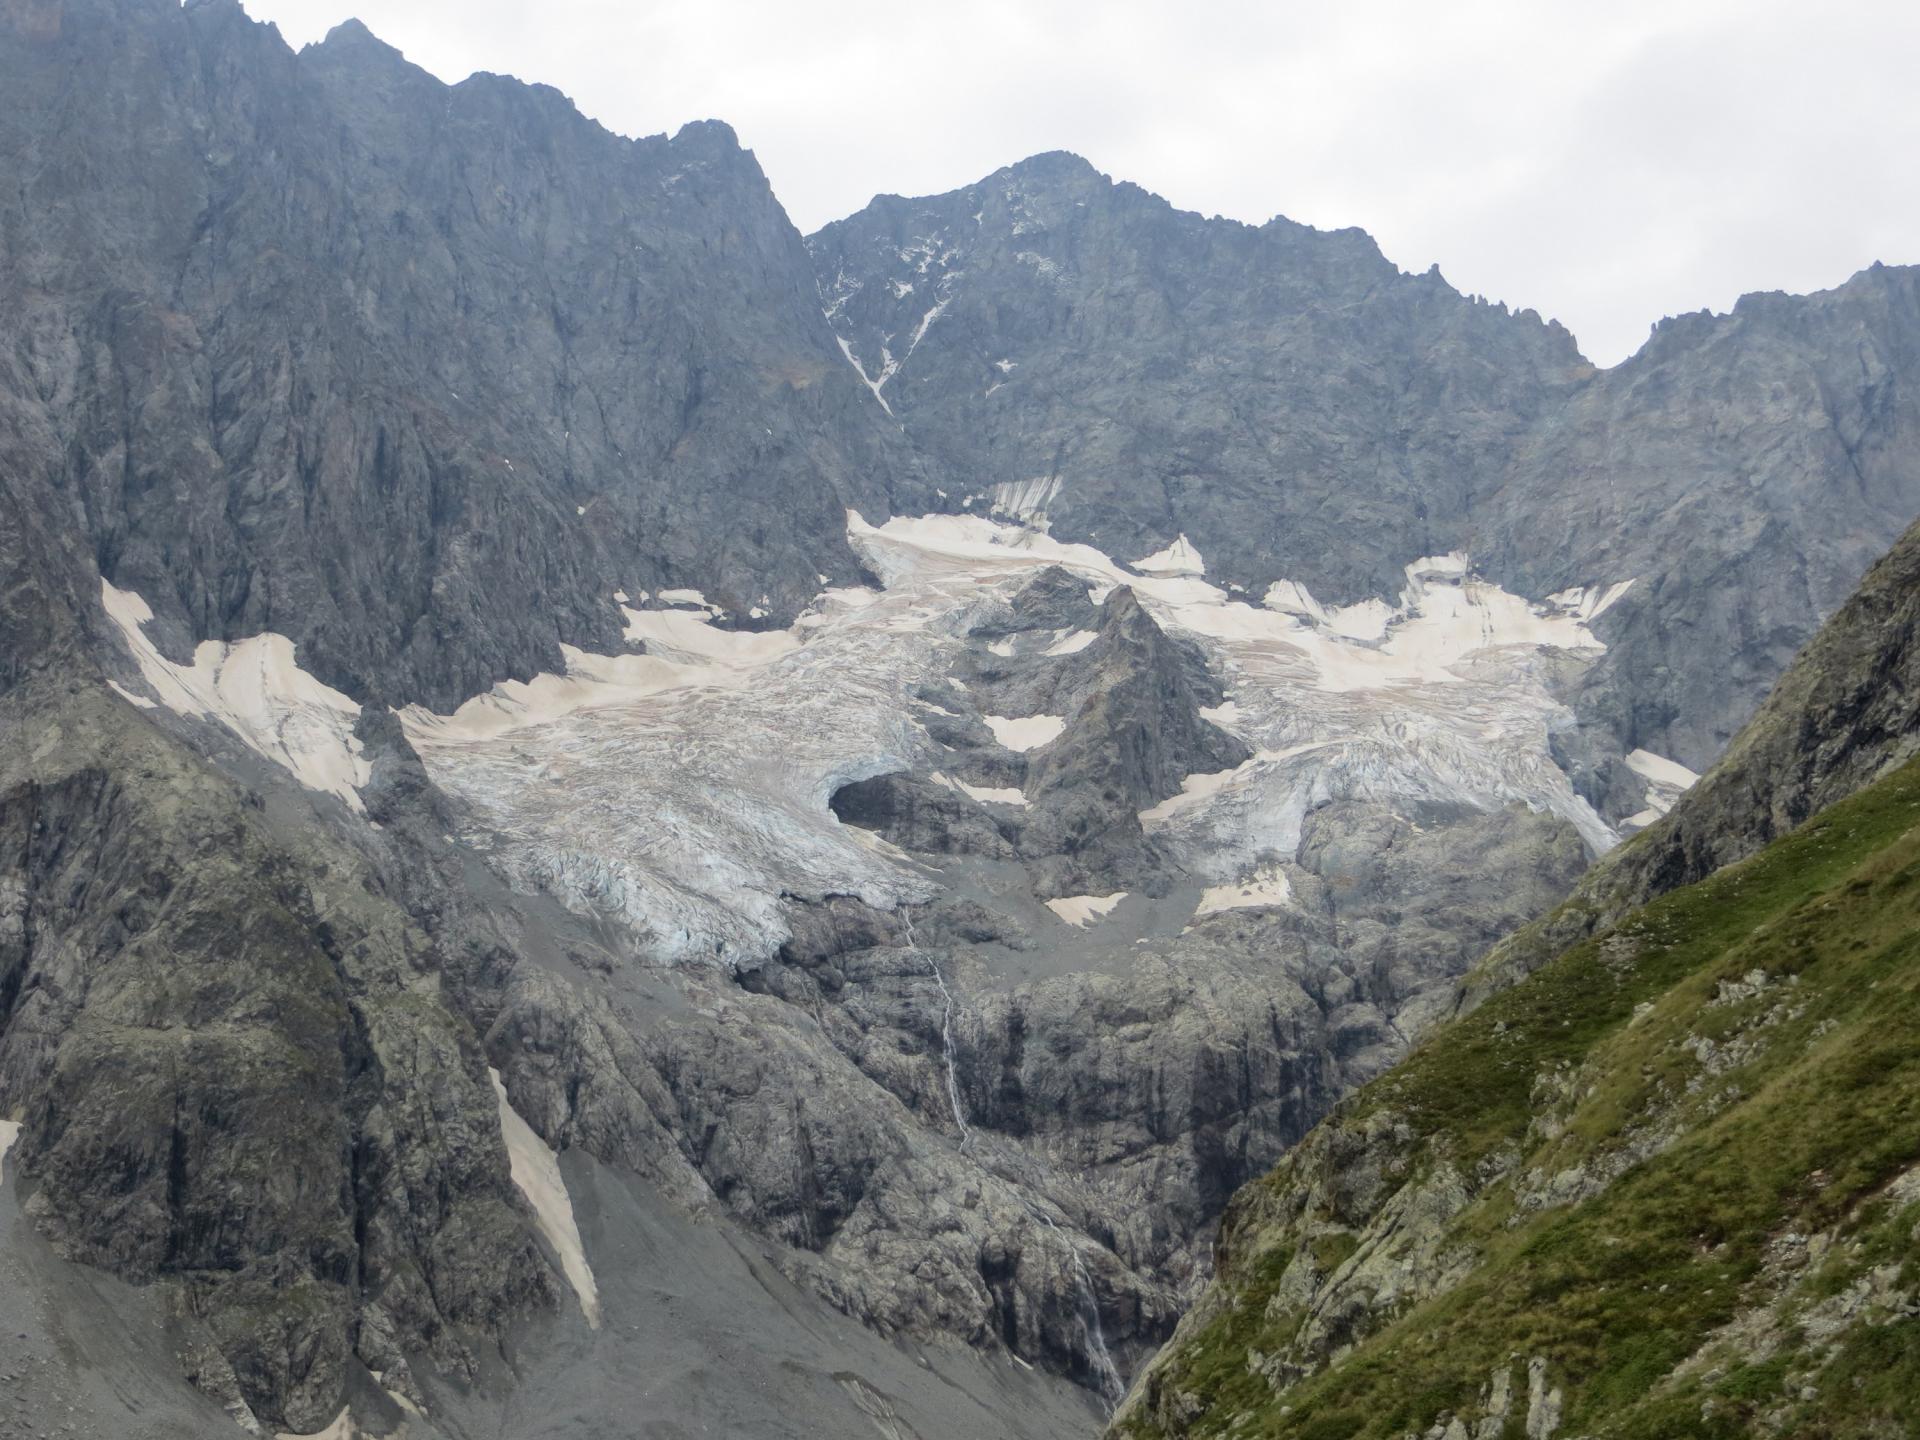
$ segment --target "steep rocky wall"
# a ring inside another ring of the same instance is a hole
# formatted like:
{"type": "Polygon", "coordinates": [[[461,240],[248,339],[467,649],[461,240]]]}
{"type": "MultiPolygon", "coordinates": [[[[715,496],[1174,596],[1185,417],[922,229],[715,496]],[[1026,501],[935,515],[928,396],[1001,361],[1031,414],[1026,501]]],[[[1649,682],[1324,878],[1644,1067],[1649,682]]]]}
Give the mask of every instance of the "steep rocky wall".
{"type": "Polygon", "coordinates": [[[848,503],[884,516],[892,487],[912,488],[920,468],[845,365],[817,312],[804,250],[752,158],[722,124],[691,124],[673,138],[619,139],[587,121],[553,91],[486,74],[445,87],[351,22],[298,55],[229,0],[68,0],[0,13],[0,82],[14,99],[0,125],[9,181],[0,211],[0,387],[20,420],[41,432],[21,481],[55,493],[109,580],[150,597],[171,652],[271,629],[295,639],[313,673],[356,696],[452,705],[504,678],[559,668],[558,641],[611,650],[620,630],[612,592],[694,584],[736,613],[790,615],[828,573],[846,582],[858,572],[842,533],[848,503]]]}
{"type": "Polygon", "coordinates": [[[22,1127],[8,1167],[33,1181],[27,1212],[63,1256],[168,1289],[205,1350],[200,1383],[241,1417],[306,1432],[329,1422],[354,1359],[408,1391],[406,1350],[459,1370],[468,1360],[464,1336],[495,1334],[512,1317],[553,1307],[558,1289],[530,1236],[512,1186],[477,1038],[445,1000],[431,946],[316,829],[290,840],[242,793],[105,692],[73,691],[37,712],[29,741],[12,725],[0,790],[0,1090],[22,1127]]]}

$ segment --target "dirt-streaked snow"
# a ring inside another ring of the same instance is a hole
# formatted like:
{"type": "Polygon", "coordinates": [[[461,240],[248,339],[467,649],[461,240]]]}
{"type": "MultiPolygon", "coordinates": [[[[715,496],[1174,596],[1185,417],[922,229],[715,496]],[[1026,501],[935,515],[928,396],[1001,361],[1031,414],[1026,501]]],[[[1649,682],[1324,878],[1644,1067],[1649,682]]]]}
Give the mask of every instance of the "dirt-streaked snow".
{"type": "Polygon", "coordinates": [[[983,714],[981,718],[1003,748],[1017,752],[1025,752],[1048,745],[1064,731],[1066,720],[1063,716],[1040,715],[1024,717],[1005,717],[983,714]]]}
{"type": "Polygon", "coordinates": [[[502,1134],[509,1155],[511,1178],[534,1209],[539,1228],[560,1258],[564,1274],[575,1291],[588,1325],[596,1330],[600,1324],[600,1307],[597,1288],[585,1254],[556,1155],[512,1107],[498,1070],[488,1069],[497,1100],[502,1134]]]}
{"type": "Polygon", "coordinates": [[[361,707],[299,668],[291,639],[269,632],[230,643],[208,640],[197,645],[191,666],[170,662],[144,634],[153,612],[139,594],[120,590],[102,579],[102,604],[130,649],[154,698],[141,697],[115,684],[115,689],[134,704],[151,708],[156,702],[183,716],[206,718],[222,725],[253,750],[287,769],[308,788],[336,795],[357,811],[364,808],[356,789],[367,782],[370,772],[353,731],[361,707]]]}
{"type": "Polygon", "coordinates": [[[1287,905],[1292,899],[1292,886],[1283,870],[1275,863],[1256,867],[1254,872],[1241,880],[1205,888],[1195,911],[1196,917],[1232,909],[1287,905]]]}
{"type": "Polygon", "coordinates": [[[6,1157],[12,1146],[17,1140],[22,1127],[20,1122],[14,1121],[0,1120],[0,1183],[4,1183],[6,1172],[6,1157]]]}
{"type": "Polygon", "coordinates": [[[1103,896],[1084,895],[1058,898],[1045,902],[1048,909],[1065,922],[1081,928],[1089,927],[1107,915],[1129,892],[1122,891],[1103,896]]]}

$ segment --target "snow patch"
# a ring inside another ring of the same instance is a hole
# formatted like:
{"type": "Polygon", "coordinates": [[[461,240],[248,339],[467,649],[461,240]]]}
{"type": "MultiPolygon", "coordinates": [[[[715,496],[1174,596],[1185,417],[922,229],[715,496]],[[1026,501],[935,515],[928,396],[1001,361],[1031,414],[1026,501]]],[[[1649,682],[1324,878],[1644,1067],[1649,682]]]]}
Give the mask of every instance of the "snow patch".
{"type": "Polygon", "coordinates": [[[1045,906],[1063,921],[1080,928],[1087,928],[1105,917],[1129,892],[1122,891],[1105,896],[1082,895],[1048,900],[1045,906]]]}
{"type": "Polygon", "coordinates": [[[1183,778],[1181,791],[1138,813],[1142,825],[1150,828],[1231,788],[1257,779],[1263,772],[1295,757],[1326,749],[1341,742],[1335,739],[1260,751],[1239,766],[1225,771],[1190,774],[1183,778]]]}
{"type": "Polygon", "coordinates": [[[438,716],[420,706],[410,706],[399,714],[411,741],[418,745],[467,745],[560,721],[578,712],[629,705],[678,692],[742,688],[752,683],[757,671],[799,648],[800,640],[793,631],[732,631],[715,628],[709,614],[686,611],[644,611],[625,608],[626,640],[646,643],[645,655],[598,656],[564,644],[560,647],[567,669],[563,675],[544,673],[527,682],[507,680],[461,704],[450,716],[438,716]]]}
{"type": "MultiPolygon", "coordinates": [[[[1059,263],[1034,251],[1018,251],[1014,258],[1017,263],[1032,267],[1040,279],[1059,286],[1064,280],[1064,272],[1059,263]]],[[[1026,233],[1033,227],[1017,221],[1012,228],[1015,235],[1026,233]]]]}
{"type": "MultiPolygon", "coordinates": [[[[856,356],[848,340],[843,336],[836,334],[835,338],[844,357],[889,416],[893,414],[890,406],[882,393],[882,387],[892,372],[891,356],[888,357],[888,367],[884,369],[879,382],[870,377],[856,356]]],[[[832,319],[832,312],[828,312],[828,318],[832,319]]]]}
{"type": "Polygon", "coordinates": [[[1028,799],[1020,789],[1011,787],[978,787],[936,771],[929,777],[934,781],[962,793],[982,803],[994,803],[1024,808],[1028,806],[1028,799]]]}
{"type": "Polygon", "coordinates": [[[1238,882],[1206,887],[1194,913],[1196,917],[1234,909],[1289,905],[1293,893],[1289,879],[1277,863],[1259,866],[1250,876],[1238,882]]]}
{"type": "Polygon", "coordinates": [[[1683,791],[1689,788],[1702,777],[1677,762],[1644,749],[1636,749],[1625,756],[1625,762],[1631,770],[1653,783],[1683,791]]]}
{"type": "Polygon", "coordinates": [[[117,682],[108,680],[108,687],[123,699],[137,708],[144,709],[153,709],[158,708],[158,702],[146,697],[135,694],[128,690],[117,682]]]}
{"type": "Polygon", "coordinates": [[[675,588],[659,590],[657,598],[663,605],[690,607],[707,610],[711,612],[719,608],[710,604],[700,590],[691,588],[675,588]]]}
{"type": "Polygon", "coordinates": [[[1645,808],[1622,822],[1622,829],[1642,829],[1666,815],[1681,795],[1700,779],[1699,775],[1677,762],[1644,749],[1636,749],[1625,756],[1626,766],[1646,781],[1645,808]]]}
{"type": "Polygon", "coordinates": [[[1147,574],[1179,576],[1202,576],[1205,572],[1205,564],[1201,555],[1182,532],[1172,543],[1161,550],[1134,562],[1132,568],[1147,574]]]}
{"type": "Polygon", "coordinates": [[[1075,630],[1066,634],[1052,643],[1043,653],[1048,657],[1059,657],[1079,653],[1092,644],[1098,637],[1097,632],[1089,630],[1075,630]]]}
{"type": "Polygon", "coordinates": [[[1061,734],[1065,727],[1065,717],[1044,715],[1013,718],[983,714],[982,719],[1003,748],[1017,752],[1026,752],[1048,745],[1061,734]]]}
{"type": "Polygon", "coordinates": [[[5,1161],[8,1153],[17,1140],[23,1125],[17,1121],[0,1120],[0,1184],[4,1183],[6,1172],[5,1161]]]}
{"type": "Polygon", "coordinates": [[[736,669],[760,666],[799,647],[797,638],[788,631],[738,631],[715,628],[710,614],[682,611],[649,611],[623,609],[627,624],[623,639],[646,643],[650,655],[666,652],[686,663],[713,664],[736,669]]]}
{"type": "Polygon", "coordinates": [[[910,339],[906,358],[912,355],[932,324],[942,315],[950,302],[943,299],[930,308],[922,317],[910,339]]]}
{"type": "Polygon", "coordinates": [[[321,1431],[302,1434],[291,1432],[276,1432],[275,1440],[362,1440],[366,1433],[352,1418],[350,1407],[344,1407],[330,1424],[321,1431]]]}
{"type": "Polygon", "coordinates": [[[508,1153],[512,1179],[534,1210],[539,1229],[559,1255],[564,1273],[574,1289],[590,1328],[599,1329],[601,1316],[596,1284],[586,1258],[556,1155],[512,1107],[498,1070],[489,1067],[489,1074],[497,1100],[502,1136],[508,1153]]]}
{"type": "MultiPolygon", "coordinates": [[[[102,604],[128,645],[158,703],[180,715],[208,719],[223,725],[252,750],[286,769],[307,788],[335,795],[359,813],[364,808],[356,789],[370,779],[370,767],[353,732],[361,707],[298,667],[293,642],[281,634],[265,633],[232,643],[209,640],[199,643],[189,667],[170,662],[144,634],[154,615],[139,594],[119,590],[102,579],[102,604]]],[[[116,685],[115,690],[137,705],[151,709],[155,701],[143,701],[116,685]]]]}

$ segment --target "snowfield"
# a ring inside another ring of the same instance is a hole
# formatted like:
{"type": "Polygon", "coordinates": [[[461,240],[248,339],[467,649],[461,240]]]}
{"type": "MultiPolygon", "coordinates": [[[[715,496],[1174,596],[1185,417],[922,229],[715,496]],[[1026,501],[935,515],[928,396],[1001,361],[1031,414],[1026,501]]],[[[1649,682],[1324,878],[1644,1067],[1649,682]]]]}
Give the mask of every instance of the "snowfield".
{"type": "Polygon", "coordinates": [[[285,636],[266,632],[231,644],[208,640],[196,646],[192,665],[182,666],[167,659],[144,633],[153,611],[138,594],[120,590],[102,580],[102,605],[126,642],[152,695],[143,697],[115,684],[116,691],[141,709],[161,705],[181,715],[205,718],[224,726],[247,746],[290,771],[307,787],[336,795],[357,811],[363,808],[357,790],[370,776],[353,731],[361,707],[298,668],[293,643],[285,636]]]}

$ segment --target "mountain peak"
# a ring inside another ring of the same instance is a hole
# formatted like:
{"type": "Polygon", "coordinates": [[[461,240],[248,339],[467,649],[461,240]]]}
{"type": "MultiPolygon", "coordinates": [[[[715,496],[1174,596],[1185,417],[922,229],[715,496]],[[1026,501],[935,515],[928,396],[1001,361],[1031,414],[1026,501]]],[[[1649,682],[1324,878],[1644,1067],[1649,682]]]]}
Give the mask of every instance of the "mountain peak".
{"type": "Polygon", "coordinates": [[[1108,177],[1089,161],[1076,153],[1065,150],[1052,150],[1035,154],[1008,166],[1000,173],[1058,183],[1093,180],[1106,181],[1108,177]]]}
{"type": "Polygon", "coordinates": [[[380,40],[364,22],[356,17],[349,17],[331,28],[320,43],[324,46],[370,44],[386,49],[395,48],[380,40]]]}
{"type": "Polygon", "coordinates": [[[686,122],[673,135],[672,144],[717,152],[739,152],[743,150],[736,131],[725,121],[711,118],[686,122]]]}

